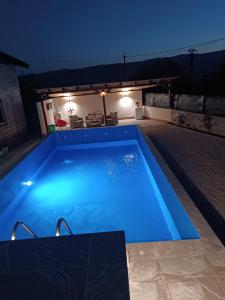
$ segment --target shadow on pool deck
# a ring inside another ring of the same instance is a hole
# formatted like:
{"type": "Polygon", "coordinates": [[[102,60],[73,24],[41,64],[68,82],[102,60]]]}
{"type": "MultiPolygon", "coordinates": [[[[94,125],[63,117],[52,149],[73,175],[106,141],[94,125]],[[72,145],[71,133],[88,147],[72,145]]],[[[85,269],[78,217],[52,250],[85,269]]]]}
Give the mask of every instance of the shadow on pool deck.
{"type": "Polygon", "coordinates": [[[152,136],[149,136],[154,144],[158,150],[162,155],[171,169],[175,174],[178,179],[181,183],[186,191],[189,195],[199,210],[205,218],[225,247],[225,221],[223,217],[213,206],[199,189],[189,177],[182,168],[177,162],[174,158],[156,138],[152,136]]]}

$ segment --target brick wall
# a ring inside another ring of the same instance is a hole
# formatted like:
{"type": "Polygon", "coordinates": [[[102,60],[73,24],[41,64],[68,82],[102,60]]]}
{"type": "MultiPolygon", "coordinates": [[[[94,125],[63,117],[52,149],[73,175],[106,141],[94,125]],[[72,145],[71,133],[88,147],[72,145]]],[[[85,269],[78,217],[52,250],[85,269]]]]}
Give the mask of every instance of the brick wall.
{"type": "Polygon", "coordinates": [[[23,139],[25,138],[26,134],[26,124],[24,114],[18,82],[15,67],[12,65],[0,63],[0,98],[2,101],[4,112],[6,119],[6,124],[0,126],[0,145],[5,144],[12,148],[20,144],[23,139]]]}

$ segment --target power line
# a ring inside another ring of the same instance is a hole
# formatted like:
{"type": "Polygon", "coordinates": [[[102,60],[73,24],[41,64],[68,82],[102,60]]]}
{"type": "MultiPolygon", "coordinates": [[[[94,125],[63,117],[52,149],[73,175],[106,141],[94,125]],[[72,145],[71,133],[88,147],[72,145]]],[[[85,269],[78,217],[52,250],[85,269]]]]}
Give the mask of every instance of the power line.
{"type": "Polygon", "coordinates": [[[199,43],[195,43],[187,46],[171,49],[162,51],[149,53],[141,54],[140,54],[129,56],[131,58],[135,57],[139,57],[150,56],[163,54],[177,52],[184,50],[186,50],[190,48],[199,47],[197,48],[209,45],[215,43],[220,42],[225,40],[225,37],[221,37],[221,38],[216,39],[204,42],[199,43]]]}

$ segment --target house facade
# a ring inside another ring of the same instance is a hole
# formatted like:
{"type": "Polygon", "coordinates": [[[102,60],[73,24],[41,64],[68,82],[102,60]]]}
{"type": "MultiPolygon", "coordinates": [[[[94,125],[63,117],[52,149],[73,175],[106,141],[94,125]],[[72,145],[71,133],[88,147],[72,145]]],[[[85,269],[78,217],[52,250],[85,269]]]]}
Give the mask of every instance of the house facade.
{"type": "Polygon", "coordinates": [[[25,137],[26,133],[26,124],[22,102],[21,98],[19,85],[17,76],[16,71],[16,66],[27,68],[28,64],[7,54],[0,52],[0,146],[7,146],[10,148],[17,146],[21,140],[25,137]]]}

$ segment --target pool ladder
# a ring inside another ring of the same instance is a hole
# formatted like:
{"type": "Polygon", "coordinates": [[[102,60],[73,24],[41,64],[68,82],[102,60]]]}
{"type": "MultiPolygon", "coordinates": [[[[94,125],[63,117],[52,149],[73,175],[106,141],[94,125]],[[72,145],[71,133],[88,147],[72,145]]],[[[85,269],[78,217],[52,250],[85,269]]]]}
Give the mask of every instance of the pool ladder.
{"type": "Polygon", "coordinates": [[[70,235],[73,235],[73,233],[71,229],[68,224],[64,218],[59,218],[57,222],[56,229],[56,236],[60,236],[60,233],[61,225],[65,226],[64,227],[70,235]]]}
{"type": "MultiPolygon", "coordinates": [[[[17,221],[14,226],[13,229],[11,237],[11,240],[16,240],[17,230],[19,227],[23,227],[33,238],[38,238],[38,236],[22,221],[17,221]]],[[[64,227],[70,235],[73,235],[73,233],[71,229],[68,224],[64,218],[59,218],[56,225],[56,236],[60,236],[61,234],[61,225],[65,226],[64,227]]]]}

